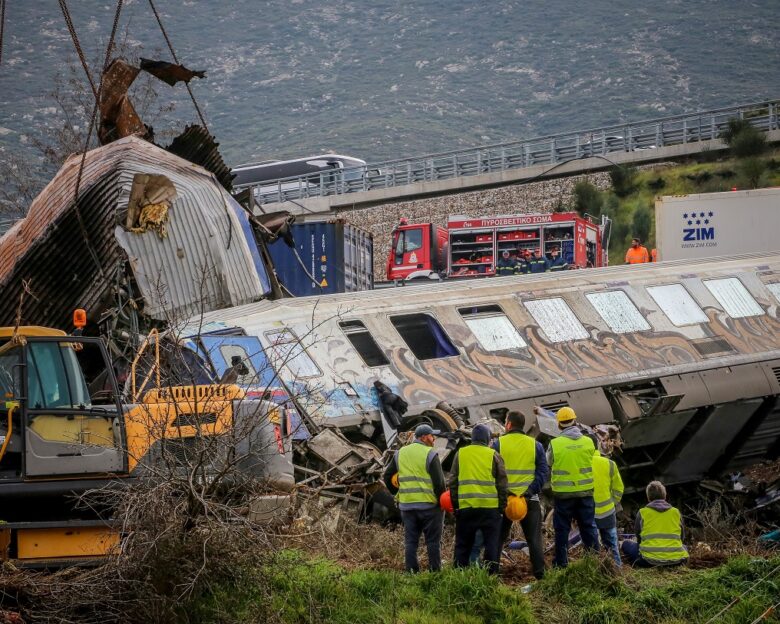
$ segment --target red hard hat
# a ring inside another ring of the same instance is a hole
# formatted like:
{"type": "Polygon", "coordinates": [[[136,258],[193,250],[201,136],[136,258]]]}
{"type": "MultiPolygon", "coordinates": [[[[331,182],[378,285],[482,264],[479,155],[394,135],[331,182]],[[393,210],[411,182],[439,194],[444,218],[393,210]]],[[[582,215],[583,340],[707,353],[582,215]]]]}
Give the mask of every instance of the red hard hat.
{"type": "Polygon", "coordinates": [[[454,509],[451,498],[451,494],[448,488],[440,497],[439,501],[441,509],[449,513],[454,513],[454,509]]]}

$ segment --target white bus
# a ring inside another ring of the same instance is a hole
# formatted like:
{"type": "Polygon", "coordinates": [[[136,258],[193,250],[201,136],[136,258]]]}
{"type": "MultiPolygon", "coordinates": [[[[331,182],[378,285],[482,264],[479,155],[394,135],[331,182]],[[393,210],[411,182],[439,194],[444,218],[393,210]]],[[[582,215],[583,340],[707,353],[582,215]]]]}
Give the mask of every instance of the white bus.
{"type": "Polygon", "coordinates": [[[232,184],[234,192],[254,186],[254,196],[261,202],[265,199],[273,201],[273,195],[296,191],[302,186],[331,188],[337,184],[361,185],[366,169],[366,161],[358,158],[334,154],[323,154],[296,159],[243,164],[231,169],[235,177],[232,184]],[[305,181],[291,180],[279,182],[280,179],[292,178],[299,176],[308,176],[305,181]]]}

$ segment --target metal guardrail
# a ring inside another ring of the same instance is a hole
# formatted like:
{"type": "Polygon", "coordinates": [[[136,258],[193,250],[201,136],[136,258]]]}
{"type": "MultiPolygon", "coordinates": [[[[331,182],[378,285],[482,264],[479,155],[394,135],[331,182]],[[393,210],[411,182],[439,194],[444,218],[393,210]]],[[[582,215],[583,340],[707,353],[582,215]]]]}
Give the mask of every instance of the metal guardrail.
{"type": "Polygon", "coordinates": [[[490,173],[539,165],[555,166],[569,161],[617,152],[632,152],[650,150],[667,146],[701,142],[719,138],[731,118],[747,119],[755,128],[766,131],[780,129],[780,100],[769,101],[632,123],[529,139],[378,163],[347,169],[336,169],[313,174],[285,178],[238,187],[234,190],[251,189],[256,203],[265,204],[316,197],[331,196],[490,173]]]}

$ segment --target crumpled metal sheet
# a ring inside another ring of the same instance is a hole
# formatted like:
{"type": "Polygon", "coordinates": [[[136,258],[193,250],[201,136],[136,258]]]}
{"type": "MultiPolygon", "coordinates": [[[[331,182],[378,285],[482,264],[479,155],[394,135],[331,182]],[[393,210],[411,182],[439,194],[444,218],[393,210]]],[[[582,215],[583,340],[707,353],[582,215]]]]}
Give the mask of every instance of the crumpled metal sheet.
{"type": "Polygon", "coordinates": [[[147,72],[170,85],[174,86],[179,82],[189,83],[195,77],[202,79],[206,77],[205,71],[191,70],[182,65],[170,63],[165,61],[152,60],[144,58],[140,58],[140,69],[147,72]]]}
{"type": "Polygon", "coordinates": [[[152,141],[153,131],[145,125],[137,113],[128,96],[128,90],[140,71],[137,67],[130,65],[121,59],[114,59],[103,74],[103,82],[99,107],[100,115],[100,125],[98,131],[99,142],[103,145],[127,136],[137,135],[152,141]]]}
{"type": "Polygon", "coordinates": [[[13,324],[24,279],[30,280],[30,287],[35,296],[26,296],[22,316],[25,323],[69,328],[73,308],[86,308],[92,321],[113,305],[110,297],[118,270],[123,271],[128,259],[142,295],[141,310],[153,318],[166,319],[169,312],[185,315],[256,301],[268,291],[268,277],[263,270],[255,240],[246,234],[248,221],[236,203],[209,173],[137,137],[128,137],[87,153],[82,179],[79,207],[87,235],[100,267],[89,253],[74,210],[73,197],[81,156],[73,155],[33,202],[26,218],[17,223],[0,240],[0,325],[13,324]],[[171,205],[168,237],[161,240],[154,230],[137,235],[124,229],[133,182],[137,174],[161,175],[170,180],[178,193],[171,205]]]}
{"type": "Polygon", "coordinates": [[[214,174],[225,189],[231,190],[234,175],[224,161],[218,148],[219,144],[201,125],[190,125],[167,146],[168,151],[202,167],[214,174]]]}

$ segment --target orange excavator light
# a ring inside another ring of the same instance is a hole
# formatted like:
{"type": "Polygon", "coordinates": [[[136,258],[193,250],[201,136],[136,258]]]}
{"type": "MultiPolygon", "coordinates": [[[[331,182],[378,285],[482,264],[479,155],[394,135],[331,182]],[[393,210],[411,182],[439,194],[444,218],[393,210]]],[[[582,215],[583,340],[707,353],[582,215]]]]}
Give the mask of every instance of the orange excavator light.
{"type": "Polygon", "coordinates": [[[74,327],[78,329],[82,329],[86,326],[87,322],[87,315],[86,310],[82,309],[76,309],[73,313],[73,321],[74,327]]]}

